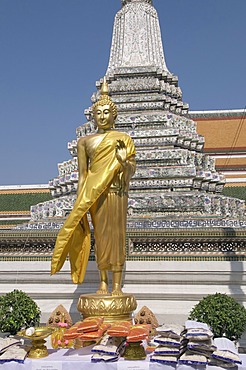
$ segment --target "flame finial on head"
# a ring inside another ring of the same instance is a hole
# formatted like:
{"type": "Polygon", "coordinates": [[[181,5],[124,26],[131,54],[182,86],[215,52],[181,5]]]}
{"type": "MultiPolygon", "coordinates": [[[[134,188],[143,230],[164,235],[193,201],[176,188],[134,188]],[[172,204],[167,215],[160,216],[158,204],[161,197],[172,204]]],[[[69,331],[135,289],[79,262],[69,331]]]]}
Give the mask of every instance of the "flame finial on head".
{"type": "Polygon", "coordinates": [[[103,95],[108,95],[109,90],[108,88],[108,84],[106,80],[106,77],[104,76],[102,85],[100,91],[102,96],[103,95]]]}
{"type": "Polygon", "coordinates": [[[108,94],[109,92],[108,84],[106,80],[106,77],[104,76],[102,85],[100,91],[101,95],[98,100],[98,101],[94,103],[92,107],[92,111],[94,112],[96,108],[100,105],[109,105],[112,110],[112,111],[114,118],[115,119],[116,119],[118,112],[117,113],[117,108],[115,104],[111,99],[108,94]]]}

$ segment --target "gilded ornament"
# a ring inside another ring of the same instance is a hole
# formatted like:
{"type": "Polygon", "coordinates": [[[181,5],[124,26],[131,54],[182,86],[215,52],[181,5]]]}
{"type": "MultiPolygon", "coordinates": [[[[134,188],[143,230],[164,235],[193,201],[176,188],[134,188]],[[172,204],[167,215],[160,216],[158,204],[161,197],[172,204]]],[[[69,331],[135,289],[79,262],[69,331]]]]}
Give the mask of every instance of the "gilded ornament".
{"type": "Polygon", "coordinates": [[[26,329],[23,330],[17,333],[19,336],[31,340],[31,348],[28,353],[28,357],[35,359],[43,358],[48,356],[48,352],[47,348],[45,344],[46,343],[45,339],[52,334],[55,329],[51,327],[46,326],[42,326],[40,327],[36,327],[34,331],[31,335],[26,334],[26,329]]]}

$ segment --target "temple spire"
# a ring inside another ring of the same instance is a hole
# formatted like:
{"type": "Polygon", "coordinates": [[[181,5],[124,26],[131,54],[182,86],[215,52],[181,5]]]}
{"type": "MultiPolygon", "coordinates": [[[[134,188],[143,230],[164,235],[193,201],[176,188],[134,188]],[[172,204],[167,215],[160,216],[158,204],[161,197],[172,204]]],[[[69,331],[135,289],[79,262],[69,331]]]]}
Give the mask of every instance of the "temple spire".
{"type": "Polygon", "coordinates": [[[165,61],[160,29],[158,16],[156,11],[152,4],[152,0],[121,0],[122,8],[117,13],[115,17],[110,58],[107,73],[107,75],[114,73],[119,68],[128,68],[145,67],[147,68],[154,67],[160,70],[168,72],[168,71],[165,61]]]}
{"type": "Polygon", "coordinates": [[[122,6],[127,5],[125,4],[132,3],[140,2],[144,3],[142,2],[148,3],[152,5],[152,0],[121,0],[122,6]]]}

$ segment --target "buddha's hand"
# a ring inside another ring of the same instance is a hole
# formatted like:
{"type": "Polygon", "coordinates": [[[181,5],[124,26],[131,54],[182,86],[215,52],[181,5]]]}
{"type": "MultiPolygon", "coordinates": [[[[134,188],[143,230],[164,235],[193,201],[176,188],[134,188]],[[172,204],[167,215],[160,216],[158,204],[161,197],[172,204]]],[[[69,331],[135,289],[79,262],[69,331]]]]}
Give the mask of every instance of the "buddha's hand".
{"type": "Polygon", "coordinates": [[[120,140],[117,140],[116,148],[115,149],[116,157],[122,166],[124,166],[126,165],[127,153],[127,149],[125,144],[124,141],[120,140]]]}

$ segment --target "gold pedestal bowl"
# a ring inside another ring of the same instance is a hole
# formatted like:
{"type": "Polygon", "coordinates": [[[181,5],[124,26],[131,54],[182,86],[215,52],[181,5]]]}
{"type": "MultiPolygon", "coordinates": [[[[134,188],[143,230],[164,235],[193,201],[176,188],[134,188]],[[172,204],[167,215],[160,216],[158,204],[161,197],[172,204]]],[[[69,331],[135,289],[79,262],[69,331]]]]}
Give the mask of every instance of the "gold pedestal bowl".
{"type": "Polygon", "coordinates": [[[28,353],[28,357],[30,358],[37,359],[45,357],[49,356],[48,355],[48,351],[46,346],[45,345],[46,341],[44,340],[50,335],[51,335],[54,330],[54,328],[50,327],[42,326],[40,327],[36,327],[34,333],[31,335],[26,335],[26,330],[23,330],[17,333],[20,336],[26,339],[32,340],[31,341],[31,348],[28,353]]]}
{"type": "Polygon", "coordinates": [[[146,355],[144,347],[142,345],[142,341],[137,341],[139,342],[131,342],[127,343],[127,344],[123,357],[127,360],[144,360],[146,357],[146,355]]]}

